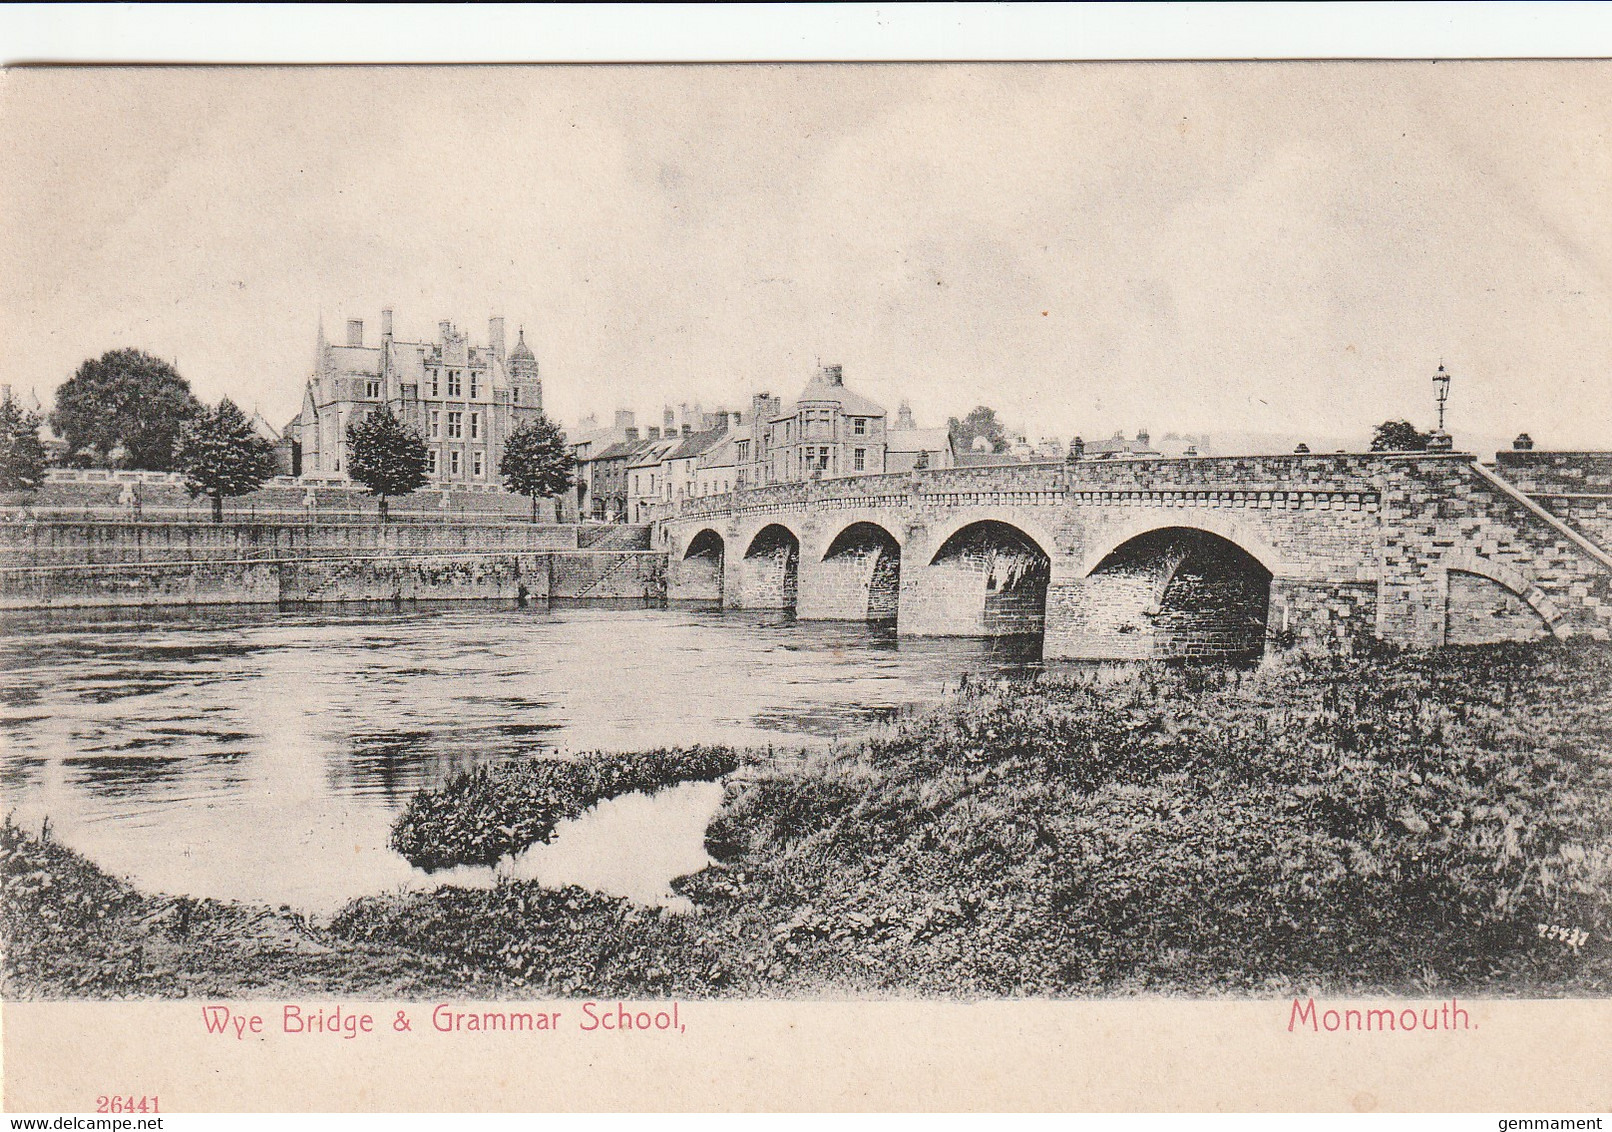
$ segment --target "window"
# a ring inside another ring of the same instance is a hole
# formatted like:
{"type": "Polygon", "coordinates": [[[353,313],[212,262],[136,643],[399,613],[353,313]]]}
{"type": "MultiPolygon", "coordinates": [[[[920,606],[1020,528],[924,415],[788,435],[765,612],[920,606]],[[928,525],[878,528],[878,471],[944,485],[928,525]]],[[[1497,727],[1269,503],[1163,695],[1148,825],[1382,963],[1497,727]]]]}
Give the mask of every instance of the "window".
{"type": "Polygon", "coordinates": [[[381,395],[381,382],[376,379],[368,379],[365,384],[365,396],[370,399],[378,399],[381,395]]]}
{"type": "MultiPolygon", "coordinates": [[[[480,438],[479,420],[480,416],[479,412],[471,412],[469,416],[470,430],[469,435],[471,439],[476,439],[480,438]]],[[[472,393],[474,397],[474,390],[472,393]]]]}
{"type": "Polygon", "coordinates": [[[478,450],[473,455],[473,473],[475,477],[480,478],[484,476],[484,453],[478,450]]]}
{"type": "Polygon", "coordinates": [[[462,418],[464,414],[460,412],[449,411],[448,416],[448,437],[451,439],[458,439],[462,437],[462,418]]]}
{"type": "Polygon", "coordinates": [[[519,387],[514,387],[510,393],[512,404],[519,404],[519,387]]]}
{"type": "Polygon", "coordinates": [[[449,454],[450,461],[449,466],[450,474],[456,476],[460,474],[461,466],[461,453],[457,450],[452,450],[449,454]]]}
{"type": "Polygon", "coordinates": [[[867,435],[867,419],[858,417],[853,419],[853,434],[860,436],[867,435]]]}
{"type": "Polygon", "coordinates": [[[750,443],[747,439],[737,442],[737,458],[738,462],[743,463],[749,462],[749,455],[750,443]]]}
{"type": "Polygon", "coordinates": [[[430,396],[437,399],[440,395],[439,388],[439,371],[433,368],[430,372],[430,396]]]}
{"type": "Polygon", "coordinates": [[[470,375],[470,387],[469,398],[474,399],[479,398],[479,373],[473,370],[470,375]]]}
{"type": "Polygon", "coordinates": [[[866,450],[862,448],[856,448],[853,453],[854,469],[858,471],[864,471],[866,468],[866,450]]]}
{"type": "Polygon", "coordinates": [[[427,469],[430,474],[434,475],[438,473],[439,454],[436,449],[430,449],[427,453],[427,469]]]}
{"type": "Polygon", "coordinates": [[[429,434],[431,438],[435,439],[440,437],[440,412],[434,410],[429,413],[429,434]]]}
{"type": "Polygon", "coordinates": [[[462,383],[460,371],[455,370],[449,370],[447,382],[447,393],[450,398],[457,398],[462,396],[462,383]]]}

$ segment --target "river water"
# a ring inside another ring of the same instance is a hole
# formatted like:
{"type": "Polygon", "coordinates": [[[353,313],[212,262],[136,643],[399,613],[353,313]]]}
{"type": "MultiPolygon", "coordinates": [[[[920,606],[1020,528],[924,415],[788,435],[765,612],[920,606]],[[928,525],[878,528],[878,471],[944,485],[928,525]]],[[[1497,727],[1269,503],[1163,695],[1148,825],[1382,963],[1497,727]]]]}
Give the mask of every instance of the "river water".
{"type": "MultiPolygon", "coordinates": [[[[932,703],[965,673],[1004,673],[1036,667],[1040,642],[897,639],[889,629],[715,611],[582,607],[539,611],[459,603],[433,609],[342,608],[299,613],[252,608],[74,611],[0,615],[0,789],[15,820],[36,832],[48,816],[52,836],[148,891],[247,900],[327,913],[354,896],[437,883],[491,884],[493,869],[425,875],[385,847],[391,821],[413,792],[478,763],[532,755],[694,743],[801,746],[853,734],[899,707],[932,703]]],[[[722,794],[719,784],[691,784],[658,794],[608,801],[498,872],[591,887],[649,902],[667,902],[666,880],[704,864],[701,835],[722,794]]]]}

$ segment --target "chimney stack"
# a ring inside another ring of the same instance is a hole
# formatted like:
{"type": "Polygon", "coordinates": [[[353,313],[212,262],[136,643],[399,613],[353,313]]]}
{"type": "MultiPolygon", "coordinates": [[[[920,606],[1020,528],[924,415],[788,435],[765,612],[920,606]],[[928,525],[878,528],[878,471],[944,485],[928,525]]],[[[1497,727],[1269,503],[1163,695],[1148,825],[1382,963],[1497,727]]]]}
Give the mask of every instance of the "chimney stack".
{"type": "Polygon", "coordinates": [[[674,410],[668,405],[663,408],[662,427],[667,434],[675,433],[676,425],[676,420],[674,410]]]}
{"type": "MultiPolygon", "coordinates": [[[[625,440],[635,442],[639,439],[639,432],[637,428],[630,425],[624,428],[625,440]]],[[[618,412],[618,420],[620,415],[618,412]]]]}
{"type": "Polygon", "coordinates": [[[633,434],[630,438],[636,439],[635,415],[632,410],[617,409],[614,415],[615,427],[628,430],[633,434]]]}
{"type": "Polygon", "coordinates": [[[503,364],[506,356],[505,345],[505,321],[503,317],[491,317],[489,321],[489,346],[496,360],[503,364]]]}
{"type": "Polygon", "coordinates": [[[1518,435],[1513,442],[1513,449],[1520,451],[1532,450],[1535,446],[1531,436],[1525,432],[1518,435]]]}
{"type": "Polygon", "coordinates": [[[654,441],[661,439],[661,431],[659,426],[648,426],[647,431],[647,439],[654,441]]]}
{"type": "Polygon", "coordinates": [[[357,319],[348,319],[346,323],[347,333],[347,346],[363,346],[364,321],[357,319]]]}
{"type": "Polygon", "coordinates": [[[393,336],[393,312],[391,308],[387,308],[382,311],[381,333],[383,341],[389,341],[393,336]]]}
{"type": "Polygon", "coordinates": [[[841,364],[823,365],[821,372],[826,383],[832,386],[839,387],[843,386],[843,368],[841,364]]]}
{"type": "Polygon", "coordinates": [[[450,336],[452,328],[452,324],[450,320],[439,320],[439,337],[445,343],[450,336]]]}
{"type": "Polygon", "coordinates": [[[680,425],[680,435],[686,438],[692,434],[692,425],[686,420],[680,425]]]}

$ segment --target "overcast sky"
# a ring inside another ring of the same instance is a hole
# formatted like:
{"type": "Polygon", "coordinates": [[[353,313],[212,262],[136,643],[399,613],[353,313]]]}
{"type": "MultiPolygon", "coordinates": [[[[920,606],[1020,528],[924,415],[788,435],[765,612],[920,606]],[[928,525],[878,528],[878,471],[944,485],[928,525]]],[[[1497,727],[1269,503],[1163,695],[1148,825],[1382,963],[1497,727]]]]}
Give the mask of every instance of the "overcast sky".
{"type": "Polygon", "coordinates": [[[847,383],[893,408],[905,396],[924,425],[984,402],[1036,435],[1245,430],[1360,437],[1387,416],[1432,425],[1432,374],[1441,360],[1454,375],[1450,423],[1456,435],[1510,436],[1523,428],[1548,447],[1612,447],[1612,64],[1544,63],[1226,65],[1222,64],[9,71],[0,99],[0,298],[8,381],[48,401],[83,358],[131,345],[174,360],[204,400],[227,394],[280,425],[298,410],[320,315],[334,340],[347,317],[363,318],[372,344],[388,304],[403,338],[429,338],[447,317],[484,343],[490,313],[522,326],[541,363],[548,409],[568,425],[585,412],[691,401],[742,406],[757,389],[793,396],[818,360],[844,364],[847,383]]]}

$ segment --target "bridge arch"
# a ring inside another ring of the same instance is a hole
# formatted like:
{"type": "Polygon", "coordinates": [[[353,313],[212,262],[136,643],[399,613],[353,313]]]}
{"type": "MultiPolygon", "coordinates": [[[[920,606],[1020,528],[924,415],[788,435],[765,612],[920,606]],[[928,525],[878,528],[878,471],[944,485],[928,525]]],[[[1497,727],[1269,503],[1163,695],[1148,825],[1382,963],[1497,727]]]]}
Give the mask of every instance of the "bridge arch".
{"type": "Polygon", "coordinates": [[[801,540],[791,528],[780,522],[770,522],[763,525],[749,539],[740,565],[742,573],[742,608],[780,610],[793,613],[796,609],[798,596],[801,540]]]}
{"type": "Polygon", "coordinates": [[[930,561],[932,562],[942,547],[959,533],[967,528],[984,523],[993,523],[1014,529],[1050,561],[1055,561],[1060,555],[1058,543],[1053,534],[1034,517],[1015,512],[992,509],[962,511],[932,528],[930,561]]]}
{"type": "Polygon", "coordinates": [[[1207,657],[1254,659],[1263,653],[1274,572],[1247,549],[1222,535],[1187,525],[1156,525],[1121,542],[1106,553],[1087,574],[1084,584],[1089,630],[1097,637],[1120,641],[1126,651],[1148,658],[1207,657]]]}
{"type": "MultiPolygon", "coordinates": [[[[1445,581],[1445,643],[1480,643],[1484,640],[1514,639],[1521,627],[1514,623],[1507,629],[1488,637],[1462,632],[1461,604],[1481,595],[1461,593],[1461,583],[1451,575],[1467,574],[1492,582],[1525,607],[1542,623],[1545,631],[1561,640],[1573,636],[1572,628],[1554,601],[1518,571],[1502,562],[1479,556],[1469,551],[1453,551],[1444,555],[1445,581]]],[[[1504,610],[1495,610],[1495,614],[1506,615],[1504,610]]]]}
{"type": "Polygon", "coordinates": [[[1051,575],[1050,538],[1044,543],[1017,524],[1003,519],[975,517],[956,525],[937,542],[925,569],[923,583],[931,617],[969,625],[976,634],[988,636],[1041,635],[1045,630],[1047,594],[1051,575]]]}
{"type": "Polygon", "coordinates": [[[840,620],[891,623],[898,619],[902,549],[900,539],[881,522],[858,518],[845,524],[827,543],[819,560],[810,564],[808,582],[801,592],[797,615],[803,619],[840,620]]]}
{"type": "Polygon", "coordinates": [[[1297,572],[1284,556],[1259,533],[1250,529],[1247,525],[1218,512],[1193,509],[1165,515],[1156,513],[1130,516],[1107,528],[1086,550],[1079,563],[1078,573],[1082,578],[1091,575],[1101,563],[1123,545],[1138,537],[1160,529],[1181,528],[1206,532],[1234,545],[1248,554],[1273,576],[1288,576],[1297,572]]]}
{"type": "Polygon", "coordinates": [[[726,565],[726,542],[720,533],[712,527],[705,527],[696,532],[688,541],[680,557],[674,553],[669,563],[668,598],[705,602],[723,600],[726,565]]]}

